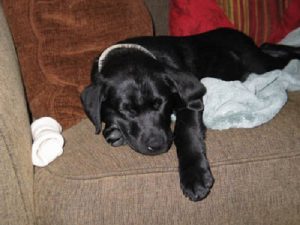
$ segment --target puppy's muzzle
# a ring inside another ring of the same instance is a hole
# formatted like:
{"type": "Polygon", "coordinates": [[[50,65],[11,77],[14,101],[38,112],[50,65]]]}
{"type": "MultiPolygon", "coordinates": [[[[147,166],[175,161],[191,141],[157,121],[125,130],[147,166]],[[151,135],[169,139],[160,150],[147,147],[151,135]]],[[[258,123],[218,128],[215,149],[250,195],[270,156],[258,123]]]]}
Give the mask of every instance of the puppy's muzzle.
{"type": "Polygon", "coordinates": [[[143,142],[146,143],[147,149],[150,152],[157,152],[157,151],[159,152],[164,144],[164,142],[163,137],[159,136],[151,135],[150,137],[146,137],[146,140],[143,142]]]}
{"type": "Polygon", "coordinates": [[[142,139],[140,145],[136,151],[146,155],[156,155],[161,154],[167,152],[170,148],[173,140],[173,136],[171,133],[168,135],[164,133],[163,134],[160,132],[154,132],[150,134],[144,134],[142,137],[142,139]]]}

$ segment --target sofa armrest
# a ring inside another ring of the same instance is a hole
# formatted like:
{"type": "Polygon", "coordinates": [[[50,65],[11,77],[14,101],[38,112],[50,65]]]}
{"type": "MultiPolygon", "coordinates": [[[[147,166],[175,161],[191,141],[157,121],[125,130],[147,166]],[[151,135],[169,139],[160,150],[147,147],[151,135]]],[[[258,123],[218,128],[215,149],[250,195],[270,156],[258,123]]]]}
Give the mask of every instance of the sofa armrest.
{"type": "Polygon", "coordinates": [[[10,32],[5,19],[1,4],[0,7],[0,95],[0,183],[0,224],[33,224],[33,167],[31,161],[31,137],[29,120],[23,86],[21,78],[16,54],[10,32]]]}

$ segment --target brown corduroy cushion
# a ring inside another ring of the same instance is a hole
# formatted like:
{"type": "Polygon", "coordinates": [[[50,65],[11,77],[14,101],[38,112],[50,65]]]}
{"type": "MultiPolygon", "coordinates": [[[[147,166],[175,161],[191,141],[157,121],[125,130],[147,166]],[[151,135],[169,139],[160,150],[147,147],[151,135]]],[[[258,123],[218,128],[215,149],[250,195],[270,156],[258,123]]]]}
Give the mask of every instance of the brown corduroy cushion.
{"type": "Polygon", "coordinates": [[[204,201],[196,203],[190,201],[184,197],[180,189],[177,168],[178,164],[174,145],[168,153],[153,157],[140,155],[127,147],[113,148],[106,143],[102,135],[94,135],[94,127],[88,120],[84,120],[79,124],[64,132],[66,142],[64,154],[47,167],[37,170],[35,178],[35,202],[38,224],[46,225],[55,223],[64,224],[160,224],[168,225],[183,224],[248,224],[252,225],[265,224],[296,224],[300,219],[297,207],[300,203],[300,194],[299,190],[300,182],[299,159],[300,133],[300,92],[289,93],[289,99],[287,104],[277,116],[270,122],[254,129],[234,129],[222,131],[207,130],[207,153],[212,166],[213,173],[216,180],[211,193],[204,201]]]}
{"type": "Polygon", "coordinates": [[[129,37],[143,35],[152,35],[152,26],[150,17],[142,0],[132,0],[128,1],[118,0],[56,0],[52,1],[4,0],[3,5],[14,39],[17,50],[30,107],[34,117],[51,116],[59,121],[66,128],[80,121],[84,115],[79,98],[80,93],[90,80],[90,70],[93,59],[106,47],[118,41],[129,37]]]}

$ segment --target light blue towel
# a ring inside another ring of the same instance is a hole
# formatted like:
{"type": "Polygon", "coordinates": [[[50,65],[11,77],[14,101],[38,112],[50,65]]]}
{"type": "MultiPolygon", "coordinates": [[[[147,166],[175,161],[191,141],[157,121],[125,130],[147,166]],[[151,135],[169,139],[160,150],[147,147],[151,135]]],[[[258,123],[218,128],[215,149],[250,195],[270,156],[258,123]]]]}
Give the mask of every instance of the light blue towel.
{"type": "MultiPolygon", "coordinates": [[[[205,85],[207,92],[203,98],[204,106],[204,110],[203,119],[206,127],[220,130],[232,128],[250,128],[258,126],[269,121],[277,114],[287,101],[287,91],[293,91],[300,90],[300,60],[293,60],[282,70],[276,70],[263,74],[263,75],[251,74],[245,82],[236,81],[228,82],[213,78],[205,78],[200,81],[205,85]]],[[[297,29],[286,37],[281,43],[286,44],[292,43],[294,45],[300,46],[300,29],[297,29]]]]}

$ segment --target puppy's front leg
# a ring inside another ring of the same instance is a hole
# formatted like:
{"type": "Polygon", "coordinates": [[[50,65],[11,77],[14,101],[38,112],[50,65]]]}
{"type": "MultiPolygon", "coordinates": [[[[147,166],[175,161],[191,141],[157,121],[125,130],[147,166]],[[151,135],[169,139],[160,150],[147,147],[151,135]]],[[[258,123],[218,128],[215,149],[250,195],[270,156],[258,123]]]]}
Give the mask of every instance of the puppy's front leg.
{"type": "Polygon", "coordinates": [[[197,201],[201,200],[207,196],[212,186],[214,181],[206,155],[205,145],[204,140],[205,130],[204,126],[202,122],[202,111],[194,111],[187,109],[179,110],[176,115],[177,119],[175,127],[175,144],[177,148],[177,153],[179,161],[179,169],[181,188],[183,192],[189,199],[193,201],[197,201]]]}

